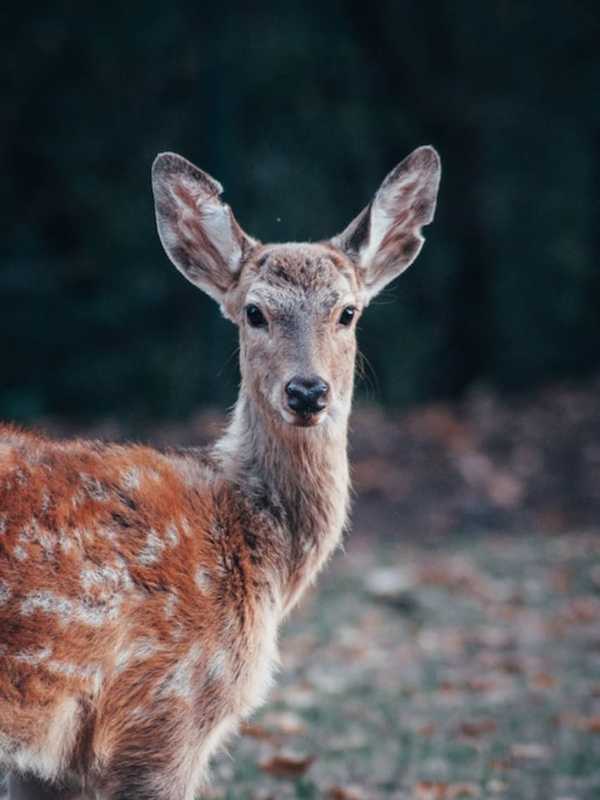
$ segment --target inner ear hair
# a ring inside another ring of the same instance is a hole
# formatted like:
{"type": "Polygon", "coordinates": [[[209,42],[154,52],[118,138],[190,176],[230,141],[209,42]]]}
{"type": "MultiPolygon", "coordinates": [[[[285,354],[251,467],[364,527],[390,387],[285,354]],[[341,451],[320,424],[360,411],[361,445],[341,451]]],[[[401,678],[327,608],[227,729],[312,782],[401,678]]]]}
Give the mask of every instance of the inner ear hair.
{"type": "Polygon", "coordinates": [[[427,146],[419,148],[401,162],[388,174],[371,202],[332,243],[344,251],[355,263],[366,292],[366,302],[408,267],[416,259],[424,240],[420,228],[430,223],[434,216],[441,169],[439,156],[434,148],[427,146]]]}
{"type": "Polygon", "coordinates": [[[184,158],[174,153],[163,153],[156,157],[153,167],[152,176],[158,232],[164,248],[171,261],[186,278],[222,304],[225,294],[237,280],[244,259],[257,242],[246,234],[238,224],[229,206],[220,199],[223,189],[219,182],[184,158]]]}

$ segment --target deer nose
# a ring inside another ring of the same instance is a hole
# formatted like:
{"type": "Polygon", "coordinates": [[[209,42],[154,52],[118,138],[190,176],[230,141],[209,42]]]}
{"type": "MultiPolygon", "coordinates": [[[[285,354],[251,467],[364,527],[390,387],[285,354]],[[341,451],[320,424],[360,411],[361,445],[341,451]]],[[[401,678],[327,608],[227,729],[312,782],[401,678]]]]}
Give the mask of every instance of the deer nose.
{"type": "Polygon", "coordinates": [[[285,388],[289,408],[299,414],[316,414],[323,410],[327,404],[326,400],[329,390],[329,385],[318,376],[314,376],[306,378],[299,376],[294,376],[287,384],[285,388]]]}

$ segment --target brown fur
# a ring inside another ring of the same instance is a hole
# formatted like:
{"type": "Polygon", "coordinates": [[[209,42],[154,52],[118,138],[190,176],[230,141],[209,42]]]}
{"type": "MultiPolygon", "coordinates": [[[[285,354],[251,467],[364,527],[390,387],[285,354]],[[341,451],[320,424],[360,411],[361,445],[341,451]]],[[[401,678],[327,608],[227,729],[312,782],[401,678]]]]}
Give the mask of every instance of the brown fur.
{"type": "MultiPolygon", "coordinates": [[[[438,178],[436,159],[424,168],[422,152],[397,173],[411,182],[395,195],[400,206],[378,218],[363,222],[330,243],[262,246],[245,235],[219,196],[220,184],[175,155],[159,157],[154,173],[159,231],[168,253],[185,275],[210,293],[240,328],[242,386],[229,429],[210,451],[160,452],[151,448],[83,441],[57,442],[7,426],[0,428],[0,766],[13,770],[12,797],[72,797],[74,792],[108,800],[191,800],[213,750],[263,700],[277,661],[277,628],[340,540],[347,514],[349,485],[346,443],[356,348],[354,323],[342,327],[339,314],[346,306],[356,307],[356,319],[384,270],[388,280],[396,246],[397,272],[406,267],[407,241],[419,239],[419,227],[433,212],[417,208],[438,178]],[[286,404],[285,384],[295,375],[319,375],[330,385],[326,410],[304,426],[286,404]],[[375,258],[377,273],[372,279],[361,254],[373,248],[373,230],[385,255],[375,258]],[[261,307],[267,328],[252,328],[244,319],[248,302],[261,307]]],[[[376,213],[379,194],[362,218],[376,213]]]]}

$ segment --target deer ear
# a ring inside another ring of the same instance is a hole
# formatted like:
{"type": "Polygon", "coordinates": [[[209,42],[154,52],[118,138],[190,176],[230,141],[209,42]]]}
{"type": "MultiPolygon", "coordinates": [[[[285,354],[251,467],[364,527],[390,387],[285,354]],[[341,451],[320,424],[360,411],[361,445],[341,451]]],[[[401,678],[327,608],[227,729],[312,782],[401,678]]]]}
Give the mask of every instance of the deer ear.
{"type": "Polygon", "coordinates": [[[391,281],[405,270],[417,257],[424,241],[420,228],[433,220],[441,171],[440,158],[434,148],[426,146],[417,149],[393,169],[385,179],[371,202],[332,243],[346,253],[356,265],[364,290],[366,304],[391,281]]]}
{"type": "Polygon", "coordinates": [[[171,153],[162,153],[156,157],[152,170],[152,178],[158,233],[166,253],[175,266],[194,284],[222,304],[226,292],[236,283],[245,255],[258,243],[243,232],[234,217],[228,205],[219,200],[223,190],[221,184],[179,155],[171,153]]]}

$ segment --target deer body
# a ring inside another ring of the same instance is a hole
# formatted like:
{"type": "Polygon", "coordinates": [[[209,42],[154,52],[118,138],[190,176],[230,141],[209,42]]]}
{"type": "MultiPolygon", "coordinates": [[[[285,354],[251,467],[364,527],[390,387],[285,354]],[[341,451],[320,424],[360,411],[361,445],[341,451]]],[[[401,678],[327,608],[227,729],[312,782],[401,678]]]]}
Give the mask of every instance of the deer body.
{"type": "Polygon", "coordinates": [[[170,257],[186,276],[218,300],[225,315],[240,325],[242,383],[236,407],[224,436],[209,450],[156,451],[150,448],[79,441],[58,443],[8,427],[0,428],[0,767],[11,772],[11,798],[97,798],[101,800],[192,800],[213,751],[265,697],[277,662],[277,628],[341,539],[347,513],[349,487],[346,445],[355,355],[354,319],[373,294],[412,261],[421,245],[420,226],[431,220],[440,168],[435,152],[424,147],[406,160],[392,182],[393,198],[381,193],[339,238],[317,245],[262,245],[245,235],[219,197],[220,185],[178,156],[160,156],[155,165],[154,181],[160,237],[170,257]]]}

